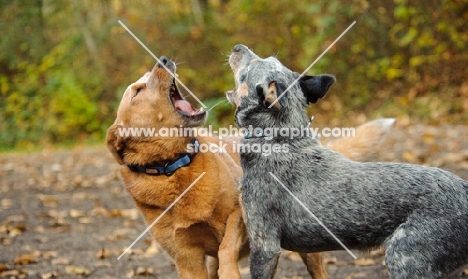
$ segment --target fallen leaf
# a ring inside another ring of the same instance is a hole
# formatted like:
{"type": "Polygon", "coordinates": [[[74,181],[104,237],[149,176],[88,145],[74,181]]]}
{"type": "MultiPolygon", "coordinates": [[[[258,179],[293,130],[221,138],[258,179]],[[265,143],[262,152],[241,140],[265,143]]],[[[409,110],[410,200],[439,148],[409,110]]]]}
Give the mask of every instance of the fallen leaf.
{"type": "Polygon", "coordinates": [[[418,161],[416,157],[416,156],[411,153],[407,151],[405,151],[402,155],[403,159],[407,162],[412,163],[417,163],[418,161]]]}
{"type": "Polygon", "coordinates": [[[47,259],[56,258],[58,256],[58,252],[56,251],[45,251],[42,253],[42,257],[45,259],[47,259]]]}
{"type": "Polygon", "coordinates": [[[132,268],[131,270],[127,271],[126,276],[128,278],[133,278],[135,274],[135,272],[132,268]]]}
{"type": "Polygon", "coordinates": [[[137,220],[139,217],[139,213],[137,209],[135,208],[131,209],[122,209],[120,210],[121,214],[124,218],[128,218],[132,220],[137,220]]]}
{"type": "Polygon", "coordinates": [[[49,210],[47,213],[47,214],[49,217],[57,219],[57,223],[61,223],[63,221],[64,223],[64,218],[68,216],[68,212],[64,210],[65,211],[49,210]]]}
{"type": "Polygon", "coordinates": [[[42,203],[44,207],[57,207],[58,203],[58,199],[57,199],[56,195],[47,195],[39,194],[38,197],[42,203]]]}
{"type": "Polygon", "coordinates": [[[104,267],[111,267],[112,265],[111,263],[103,261],[97,261],[94,265],[94,266],[99,268],[104,267]]]}
{"type": "Polygon", "coordinates": [[[58,259],[54,259],[51,261],[52,265],[68,265],[70,264],[70,260],[69,260],[65,258],[56,258],[58,259]]]}
{"type": "Polygon", "coordinates": [[[121,239],[132,234],[133,232],[133,230],[132,229],[122,228],[118,228],[120,229],[115,229],[112,234],[106,238],[111,241],[115,241],[116,240],[121,239]]]}
{"type": "Polygon", "coordinates": [[[118,217],[122,216],[121,213],[122,212],[118,209],[113,209],[111,210],[110,210],[108,215],[110,216],[108,217],[118,217]]]}
{"type": "Polygon", "coordinates": [[[12,207],[13,203],[13,201],[12,200],[7,198],[3,198],[0,203],[0,205],[2,208],[3,209],[8,209],[12,207]]]}
{"type": "Polygon", "coordinates": [[[11,245],[12,243],[12,239],[10,238],[0,238],[1,242],[1,244],[6,246],[7,245],[11,245]]]}
{"type": "Polygon", "coordinates": [[[135,271],[135,275],[152,275],[154,274],[154,270],[152,268],[138,267],[135,271]]]}
{"type": "Polygon", "coordinates": [[[374,260],[370,258],[360,258],[356,260],[352,263],[355,265],[360,266],[365,266],[376,265],[375,260],[374,260]]]}
{"type": "Polygon", "coordinates": [[[87,217],[80,217],[78,220],[79,223],[84,224],[88,224],[93,223],[93,220],[91,218],[87,217]]]}
{"type": "Polygon", "coordinates": [[[424,143],[427,144],[431,144],[435,142],[435,139],[433,135],[429,134],[423,134],[422,137],[424,143]]]}
{"type": "Polygon", "coordinates": [[[144,253],[145,253],[143,249],[139,248],[133,248],[129,250],[130,255],[144,255],[144,253]]]}
{"type": "Polygon", "coordinates": [[[102,216],[106,217],[110,215],[110,213],[108,209],[104,207],[99,206],[89,211],[88,214],[90,216],[102,216]]]}
{"type": "Polygon", "coordinates": [[[153,240],[148,248],[147,247],[146,254],[149,255],[154,255],[159,253],[159,249],[158,244],[155,240],[153,240]]]}
{"type": "Polygon", "coordinates": [[[14,262],[15,265],[25,265],[33,263],[35,263],[38,261],[38,257],[36,254],[32,253],[30,254],[26,254],[15,257],[14,262]]]}
{"type": "Polygon", "coordinates": [[[108,175],[104,175],[106,176],[103,176],[95,178],[95,183],[99,185],[101,185],[113,180],[113,174],[112,176],[108,175]]]}
{"type": "Polygon", "coordinates": [[[69,214],[72,218],[76,218],[86,216],[86,213],[84,211],[75,209],[71,209],[69,213],[69,214]]]}
{"type": "Polygon", "coordinates": [[[11,228],[8,234],[11,237],[15,237],[23,233],[22,232],[20,229],[16,228],[11,228]]]}
{"type": "Polygon", "coordinates": [[[84,267],[76,266],[66,266],[65,270],[68,274],[83,275],[89,275],[91,273],[90,270],[84,267]]]}
{"type": "Polygon", "coordinates": [[[47,273],[41,274],[41,278],[44,279],[58,278],[58,272],[56,271],[51,271],[53,272],[49,272],[47,273]]]}
{"type": "Polygon", "coordinates": [[[89,199],[91,196],[91,194],[86,192],[81,192],[77,193],[73,193],[72,195],[72,199],[75,200],[82,200],[89,199]]]}
{"type": "Polygon", "coordinates": [[[108,249],[102,248],[96,255],[97,258],[100,259],[104,259],[110,257],[112,254],[108,249]]]}
{"type": "Polygon", "coordinates": [[[43,232],[44,234],[45,229],[44,231],[44,226],[40,225],[36,227],[33,229],[37,232],[42,234],[43,232]]]}
{"type": "Polygon", "coordinates": [[[16,223],[25,222],[25,215],[23,214],[19,215],[14,215],[8,216],[7,221],[8,222],[16,223]]]}
{"type": "Polygon", "coordinates": [[[8,233],[10,225],[9,227],[9,224],[6,222],[2,223],[0,223],[0,233],[6,233],[4,234],[8,233]]]}
{"type": "Polygon", "coordinates": [[[0,273],[0,277],[2,278],[6,278],[10,276],[17,276],[21,273],[17,270],[8,270],[10,271],[5,271],[0,273]]]}
{"type": "Polygon", "coordinates": [[[51,165],[51,170],[55,172],[58,172],[62,170],[62,165],[57,163],[55,163],[51,165]]]}
{"type": "Polygon", "coordinates": [[[48,237],[37,235],[39,236],[34,237],[34,240],[37,241],[37,242],[42,244],[47,243],[49,242],[49,238],[48,237]]]}

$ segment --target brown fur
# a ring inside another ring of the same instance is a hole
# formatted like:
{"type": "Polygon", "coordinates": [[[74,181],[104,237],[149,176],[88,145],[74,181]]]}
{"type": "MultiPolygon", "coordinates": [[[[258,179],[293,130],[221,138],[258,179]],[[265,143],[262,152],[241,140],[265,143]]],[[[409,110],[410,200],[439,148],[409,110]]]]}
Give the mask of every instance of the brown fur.
{"type": "Polygon", "coordinates": [[[386,118],[388,119],[381,119],[367,122],[360,126],[356,130],[355,137],[344,137],[326,143],[325,145],[330,148],[355,161],[365,161],[371,159],[376,159],[378,148],[382,140],[389,131],[395,122],[395,119],[386,118]]]}
{"type": "MultiPolygon", "coordinates": [[[[196,121],[181,115],[175,107],[170,95],[173,78],[166,69],[156,65],[153,70],[128,87],[122,98],[114,124],[109,129],[107,135],[107,145],[117,162],[122,165],[121,174],[126,188],[140,210],[147,224],[151,224],[192,182],[204,172],[206,173],[149,231],[174,261],[180,278],[241,278],[237,262],[239,258],[248,255],[248,249],[246,231],[239,202],[239,179],[243,175],[238,160],[238,154],[230,153],[197,153],[190,165],[179,169],[172,176],[160,175],[150,175],[131,171],[126,165],[131,164],[143,165],[152,164],[162,165],[177,158],[182,153],[186,152],[190,137],[121,137],[118,129],[125,127],[159,128],[184,126],[195,129],[204,123],[204,117],[196,121]],[[207,271],[205,256],[211,256],[207,271]]],[[[301,254],[311,276],[316,279],[327,279],[328,275],[322,265],[322,254],[301,254]]],[[[344,145],[351,145],[352,140],[337,141],[332,147],[348,155],[360,157],[374,147],[375,143],[372,139],[367,147],[359,148],[354,152],[344,145]]],[[[201,144],[218,144],[218,137],[196,137],[201,144]]],[[[239,139],[223,137],[223,143],[233,143],[239,139]]],[[[376,133],[372,129],[365,133],[376,133]]],[[[228,147],[227,151],[234,150],[228,147]]]]}

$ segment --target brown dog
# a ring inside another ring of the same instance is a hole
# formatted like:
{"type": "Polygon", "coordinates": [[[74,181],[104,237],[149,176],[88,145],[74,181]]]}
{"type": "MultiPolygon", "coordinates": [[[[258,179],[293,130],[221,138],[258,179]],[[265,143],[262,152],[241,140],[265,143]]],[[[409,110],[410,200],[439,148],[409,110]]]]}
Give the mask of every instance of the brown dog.
{"type": "MultiPolygon", "coordinates": [[[[147,223],[150,224],[168,208],[199,176],[205,173],[193,187],[150,229],[151,234],[174,260],[180,278],[219,278],[241,278],[237,262],[240,257],[248,255],[248,248],[246,232],[239,203],[239,180],[242,175],[234,145],[240,141],[235,138],[223,138],[222,143],[228,146],[224,152],[188,152],[188,148],[195,143],[193,135],[206,120],[206,112],[194,108],[180,94],[173,77],[176,68],[174,63],[162,56],[160,60],[169,71],[157,63],[153,69],[127,88],[122,98],[114,124],[109,129],[107,135],[107,145],[117,162],[122,165],[121,172],[126,188],[136,203],[147,223]],[[156,131],[169,128],[193,132],[192,135],[172,137],[151,135],[143,136],[125,134],[124,128],[152,128],[156,131]],[[206,255],[211,260],[207,271],[205,259],[206,255]]],[[[371,123],[363,126],[356,131],[357,139],[364,138],[371,140],[357,142],[352,138],[346,138],[335,141],[331,147],[353,158],[362,159],[363,155],[376,147],[381,137],[393,123],[371,123]]],[[[322,257],[320,253],[301,255],[313,279],[328,279],[327,274],[322,266],[322,257]]],[[[219,137],[197,136],[197,144],[213,146],[219,144],[219,137]]]]}

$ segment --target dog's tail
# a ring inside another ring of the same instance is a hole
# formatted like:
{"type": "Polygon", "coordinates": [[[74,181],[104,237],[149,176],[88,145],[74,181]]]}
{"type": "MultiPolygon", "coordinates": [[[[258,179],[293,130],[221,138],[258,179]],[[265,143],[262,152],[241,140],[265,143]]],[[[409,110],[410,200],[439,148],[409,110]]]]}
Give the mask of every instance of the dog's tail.
{"type": "Polygon", "coordinates": [[[364,161],[372,159],[376,154],[383,140],[389,132],[397,119],[391,118],[383,118],[365,123],[357,128],[355,131],[355,136],[349,137],[344,137],[325,144],[330,148],[352,160],[359,161],[364,161]]]}

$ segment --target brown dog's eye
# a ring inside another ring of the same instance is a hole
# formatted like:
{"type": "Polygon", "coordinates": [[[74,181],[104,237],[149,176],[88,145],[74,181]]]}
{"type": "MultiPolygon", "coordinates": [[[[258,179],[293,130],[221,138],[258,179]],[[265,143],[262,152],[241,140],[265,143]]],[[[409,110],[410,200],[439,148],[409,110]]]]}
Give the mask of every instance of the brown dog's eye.
{"type": "Polygon", "coordinates": [[[137,96],[140,92],[142,88],[142,87],[138,88],[137,88],[134,95],[132,96],[131,100],[133,100],[133,98],[137,96]]]}
{"type": "Polygon", "coordinates": [[[142,89],[142,87],[138,88],[137,88],[134,96],[132,97],[135,97],[139,94],[142,89]]]}

